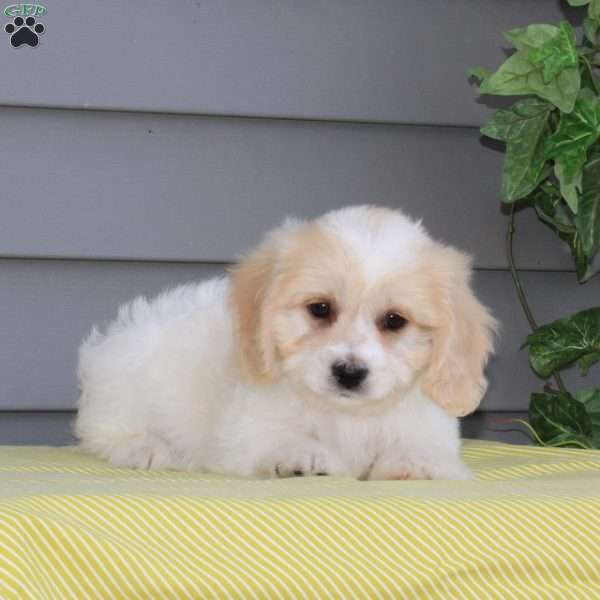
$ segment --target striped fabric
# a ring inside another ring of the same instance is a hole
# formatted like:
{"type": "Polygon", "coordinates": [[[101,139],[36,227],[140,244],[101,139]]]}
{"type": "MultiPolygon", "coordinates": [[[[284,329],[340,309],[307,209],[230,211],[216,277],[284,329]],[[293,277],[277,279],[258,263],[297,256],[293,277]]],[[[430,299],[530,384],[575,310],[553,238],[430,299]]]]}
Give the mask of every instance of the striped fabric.
{"type": "Polygon", "coordinates": [[[600,452],[536,448],[467,441],[463,453],[478,475],[473,482],[359,482],[345,479],[315,478],[268,481],[243,480],[170,471],[146,472],[112,468],[73,449],[0,447],[0,598],[64,599],[207,598],[371,598],[477,598],[575,598],[586,600],[600,597],[600,452]]]}

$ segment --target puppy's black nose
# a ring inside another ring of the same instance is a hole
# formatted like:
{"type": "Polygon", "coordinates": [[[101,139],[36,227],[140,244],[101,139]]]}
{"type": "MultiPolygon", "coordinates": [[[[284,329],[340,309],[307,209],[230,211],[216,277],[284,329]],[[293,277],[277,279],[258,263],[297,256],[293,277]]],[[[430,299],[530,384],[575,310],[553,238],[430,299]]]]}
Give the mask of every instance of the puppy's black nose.
{"type": "Polygon", "coordinates": [[[353,364],[344,362],[335,362],[331,368],[332,374],[339,387],[349,390],[358,388],[366,378],[369,372],[367,368],[353,364]]]}

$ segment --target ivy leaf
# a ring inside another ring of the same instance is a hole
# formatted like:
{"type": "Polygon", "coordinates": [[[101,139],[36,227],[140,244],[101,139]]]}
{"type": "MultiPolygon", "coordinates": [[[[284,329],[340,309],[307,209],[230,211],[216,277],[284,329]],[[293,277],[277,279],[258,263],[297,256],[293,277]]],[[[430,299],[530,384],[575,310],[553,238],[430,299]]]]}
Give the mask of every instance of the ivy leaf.
{"type": "Polygon", "coordinates": [[[487,69],[483,67],[476,67],[468,70],[467,75],[469,78],[472,77],[481,81],[485,80],[489,76],[493,73],[487,69]]]}
{"type": "Polygon", "coordinates": [[[591,18],[596,18],[600,17],[600,0],[567,0],[568,4],[575,7],[579,7],[589,5],[588,13],[591,18]]]}
{"type": "Polygon", "coordinates": [[[585,166],[583,170],[582,191],[579,202],[579,208],[576,220],[577,228],[580,234],[583,248],[590,261],[598,251],[600,247],[600,154],[592,158],[585,166]]]}
{"type": "Polygon", "coordinates": [[[588,148],[600,135],[600,100],[590,89],[582,89],[579,94],[571,113],[561,115],[558,128],[548,140],[546,148],[546,158],[555,158],[563,156],[570,160],[572,154],[577,154],[579,150],[588,148]]]}
{"type": "Polygon", "coordinates": [[[577,400],[567,393],[533,393],[531,397],[529,409],[529,422],[543,443],[550,445],[571,445],[591,447],[590,440],[592,433],[592,420],[583,403],[577,400]]]}
{"type": "Polygon", "coordinates": [[[600,137],[600,101],[596,95],[588,89],[582,89],[579,94],[571,113],[562,113],[557,130],[548,139],[545,150],[545,159],[555,159],[555,173],[560,182],[561,192],[573,212],[577,214],[578,206],[578,192],[582,186],[582,170],[587,158],[587,149],[600,137]]]}
{"type": "Polygon", "coordinates": [[[539,123],[539,121],[546,122],[548,117],[548,113],[553,110],[553,106],[547,102],[536,98],[529,98],[517,102],[509,109],[496,111],[492,116],[481,128],[481,133],[496,140],[507,141],[528,135],[533,124],[539,123]]]}
{"type": "Polygon", "coordinates": [[[582,167],[585,160],[585,153],[579,166],[575,160],[571,161],[561,158],[556,159],[554,173],[559,182],[561,194],[574,214],[578,209],[579,195],[582,185],[582,167]]]}
{"type": "Polygon", "coordinates": [[[528,199],[529,204],[534,207],[540,219],[560,235],[573,235],[577,231],[571,214],[564,204],[563,200],[553,184],[550,182],[545,182],[533,192],[528,199]]]}
{"type": "Polygon", "coordinates": [[[562,21],[559,25],[557,34],[545,42],[538,48],[531,52],[530,58],[533,63],[541,65],[543,69],[542,73],[544,83],[548,84],[566,68],[571,67],[577,68],[578,64],[578,56],[576,46],[576,39],[574,30],[567,21],[562,21]]]}
{"type": "Polygon", "coordinates": [[[571,249],[575,260],[577,277],[580,283],[585,283],[600,271],[600,254],[597,255],[590,260],[584,250],[581,241],[581,237],[577,231],[574,237],[571,249]]]}
{"type": "Polygon", "coordinates": [[[600,360],[600,351],[594,353],[588,354],[582,357],[579,362],[582,374],[583,376],[587,375],[590,367],[594,364],[600,360]]]}
{"type": "Polygon", "coordinates": [[[529,347],[529,359],[532,369],[541,377],[547,378],[555,371],[569,366],[577,360],[581,361],[582,370],[586,371],[594,363],[600,360],[600,307],[583,310],[570,316],[540,327],[528,337],[526,343],[529,347]]]}
{"type": "Polygon", "coordinates": [[[544,83],[542,75],[543,67],[535,64],[529,60],[530,51],[525,50],[517,52],[506,60],[498,70],[483,81],[480,88],[481,92],[486,94],[509,95],[524,95],[535,94],[551,102],[561,110],[569,113],[573,107],[575,99],[580,87],[580,74],[578,68],[569,68],[564,70],[548,83],[544,83]]]}
{"type": "Polygon", "coordinates": [[[580,283],[584,283],[600,272],[600,252],[597,252],[595,256],[591,260],[586,262],[585,268],[582,270],[581,275],[578,271],[578,278],[580,283]]]}
{"type": "Polygon", "coordinates": [[[528,204],[535,208],[538,218],[555,232],[562,240],[568,244],[575,262],[577,277],[580,283],[584,283],[600,271],[600,252],[590,261],[583,248],[580,235],[575,224],[572,213],[559,193],[551,182],[546,181],[535,190],[527,199],[528,204]]]}
{"type": "Polygon", "coordinates": [[[583,28],[585,36],[591,43],[595,45],[597,40],[598,30],[600,27],[600,23],[598,20],[586,17],[583,22],[583,28]]]}
{"type": "Polygon", "coordinates": [[[600,443],[600,389],[587,388],[578,391],[575,395],[576,400],[582,403],[591,419],[592,431],[592,435],[595,441],[595,445],[597,448],[600,443]]]}
{"type": "Polygon", "coordinates": [[[549,134],[548,120],[553,108],[548,102],[535,98],[529,98],[516,103],[508,110],[498,110],[492,117],[481,129],[482,134],[507,143],[503,170],[502,195],[505,201],[512,202],[526,196],[538,186],[542,178],[545,161],[544,154],[546,139],[549,134]]]}
{"type": "Polygon", "coordinates": [[[545,161],[543,148],[545,139],[548,133],[546,123],[549,112],[544,119],[541,118],[530,123],[528,129],[528,134],[523,137],[507,142],[506,155],[504,160],[501,193],[505,202],[513,202],[526,196],[538,185],[543,178],[545,161]]]}
{"type": "MultiPolygon", "coordinates": [[[[600,95],[600,80],[594,71],[589,61],[585,56],[582,62],[584,67],[581,71],[581,87],[586,88],[590,90],[597,95],[600,95]]],[[[599,26],[600,28],[600,21],[599,26]]]]}
{"type": "Polygon", "coordinates": [[[526,49],[533,50],[541,48],[545,44],[549,42],[557,35],[558,30],[557,26],[544,24],[533,24],[523,28],[515,28],[504,33],[504,37],[518,50],[522,50],[526,49]]]}
{"type": "Polygon", "coordinates": [[[574,33],[569,24],[565,22],[559,27],[548,25],[531,25],[525,28],[510,30],[505,35],[518,50],[504,62],[496,72],[485,78],[480,87],[481,93],[504,95],[523,95],[534,94],[549,101],[564,112],[571,112],[581,85],[577,54],[574,44],[574,33]]]}

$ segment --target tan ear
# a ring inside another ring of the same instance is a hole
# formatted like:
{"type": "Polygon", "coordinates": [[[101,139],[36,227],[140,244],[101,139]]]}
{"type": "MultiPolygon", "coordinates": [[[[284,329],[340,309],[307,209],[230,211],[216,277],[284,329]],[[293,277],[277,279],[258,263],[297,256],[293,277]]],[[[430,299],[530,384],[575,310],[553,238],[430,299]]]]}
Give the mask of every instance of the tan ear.
{"type": "Polygon", "coordinates": [[[283,224],[268,235],[261,245],[234,267],[230,271],[232,287],[230,299],[235,317],[239,344],[241,364],[247,374],[258,381],[270,381],[276,376],[278,364],[273,319],[277,301],[278,266],[285,256],[288,247],[292,244],[294,232],[300,228],[302,222],[289,217],[283,224]]]}
{"type": "Polygon", "coordinates": [[[479,405],[487,388],[487,381],[484,375],[484,370],[493,348],[493,338],[498,324],[490,313],[475,297],[470,286],[471,266],[467,256],[451,248],[441,248],[433,256],[431,266],[433,270],[436,289],[434,303],[438,312],[436,325],[433,329],[433,348],[430,363],[424,379],[423,388],[430,398],[449,413],[456,416],[462,416],[473,412],[479,405]]]}
{"type": "Polygon", "coordinates": [[[232,289],[231,298],[236,321],[242,367],[252,377],[257,380],[270,380],[273,375],[275,360],[275,348],[273,333],[270,329],[271,321],[264,318],[265,308],[274,276],[274,263],[276,259],[274,244],[266,242],[231,270],[232,289]]]}

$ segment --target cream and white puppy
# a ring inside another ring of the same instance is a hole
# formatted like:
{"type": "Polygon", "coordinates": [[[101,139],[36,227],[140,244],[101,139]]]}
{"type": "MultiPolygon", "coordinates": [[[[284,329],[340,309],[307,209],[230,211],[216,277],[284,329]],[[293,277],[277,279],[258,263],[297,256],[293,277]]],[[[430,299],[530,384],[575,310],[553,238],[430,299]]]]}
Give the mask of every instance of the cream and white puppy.
{"type": "Polygon", "coordinates": [[[240,476],[275,477],[324,474],[369,479],[464,479],[470,472],[461,460],[459,429],[455,416],[468,414],[478,406],[487,387],[483,371],[491,351],[495,321],[471,292],[469,257],[430,238],[421,225],[396,210],[364,206],[335,210],[312,222],[290,220],[274,231],[226,277],[175,288],[150,301],[139,297],[121,308],[117,318],[103,334],[94,329],[81,346],[78,372],[81,392],[75,431],[84,448],[118,465],[130,467],[192,469],[240,476]]]}

